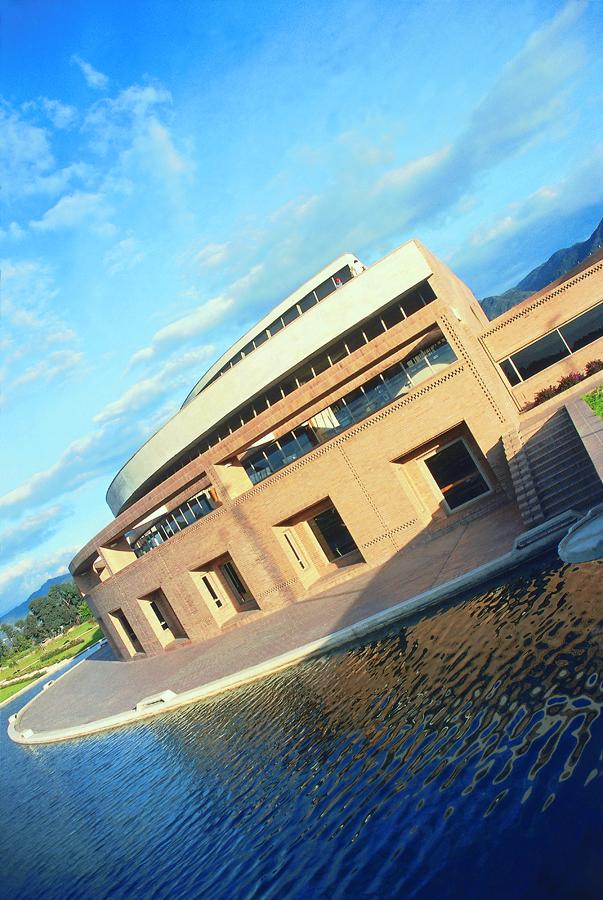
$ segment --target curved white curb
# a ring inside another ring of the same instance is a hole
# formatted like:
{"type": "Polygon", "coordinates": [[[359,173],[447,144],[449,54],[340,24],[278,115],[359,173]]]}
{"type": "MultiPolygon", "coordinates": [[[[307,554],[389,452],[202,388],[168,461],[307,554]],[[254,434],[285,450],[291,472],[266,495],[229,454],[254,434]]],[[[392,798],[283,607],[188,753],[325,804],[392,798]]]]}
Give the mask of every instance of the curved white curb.
{"type": "Polygon", "coordinates": [[[343,646],[377,631],[384,627],[423,611],[443,601],[450,600],[459,594],[507,571],[556,544],[559,539],[559,530],[553,530],[545,535],[536,537],[533,541],[469,572],[344,628],[290,651],[204,685],[177,694],[169,690],[141,699],[135,708],[101,719],[70,727],[36,733],[29,729],[20,730],[19,723],[23,714],[37,699],[38,694],[18,712],[9,718],[8,735],[14,742],[22,744],[36,744],[51,743],[84,736],[135,723],[184,706],[212,697],[289,667],[301,661],[343,646]]]}

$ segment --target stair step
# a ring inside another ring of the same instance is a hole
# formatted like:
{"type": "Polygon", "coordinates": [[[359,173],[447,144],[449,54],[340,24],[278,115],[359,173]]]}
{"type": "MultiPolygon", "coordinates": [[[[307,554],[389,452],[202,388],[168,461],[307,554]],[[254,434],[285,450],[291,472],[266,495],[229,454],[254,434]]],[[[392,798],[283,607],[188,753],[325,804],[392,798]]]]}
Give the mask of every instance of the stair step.
{"type": "Polygon", "coordinates": [[[533,478],[536,483],[537,491],[553,488],[562,481],[566,486],[571,479],[571,483],[576,484],[583,482],[591,483],[593,480],[593,469],[585,463],[584,459],[580,459],[568,465],[567,460],[562,460],[556,463],[551,462],[545,467],[535,468],[533,471],[533,478]]]}
{"type": "Polygon", "coordinates": [[[539,431],[532,434],[527,434],[521,431],[521,439],[524,446],[537,447],[543,444],[549,445],[552,439],[556,441],[577,435],[576,434],[575,428],[570,419],[568,421],[560,424],[556,424],[554,428],[539,431]]]}
{"type": "Polygon", "coordinates": [[[525,451],[531,467],[536,467],[545,464],[551,459],[560,460],[567,460],[574,456],[580,455],[583,448],[581,442],[569,441],[565,442],[554,442],[553,446],[549,445],[538,448],[525,447],[525,451]]]}
{"type": "Polygon", "coordinates": [[[549,504],[545,502],[545,514],[547,518],[569,509],[584,510],[592,507],[603,501],[603,492],[595,494],[592,491],[588,490],[582,493],[565,499],[561,499],[549,504]]]}

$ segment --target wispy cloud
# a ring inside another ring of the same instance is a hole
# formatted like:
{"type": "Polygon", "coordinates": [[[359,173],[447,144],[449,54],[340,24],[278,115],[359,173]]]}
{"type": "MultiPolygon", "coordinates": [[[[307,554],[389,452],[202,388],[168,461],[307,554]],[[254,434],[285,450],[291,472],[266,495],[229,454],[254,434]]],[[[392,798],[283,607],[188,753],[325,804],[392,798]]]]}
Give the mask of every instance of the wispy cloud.
{"type": "Polygon", "coordinates": [[[84,357],[83,353],[74,350],[67,349],[48,353],[43,360],[33,366],[29,367],[14,379],[12,389],[31,382],[45,384],[55,379],[60,375],[64,375],[72,372],[82,364],[84,357]]]}
{"type": "Polygon", "coordinates": [[[131,236],[121,240],[106,252],[104,259],[105,266],[109,275],[114,276],[121,272],[127,271],[139,265],[145,259],[145,253],[139,241],[135,238],[131,236]]]}
{"type": "Polygon", "coordinates": [[[109,80],[107,76],[94,68],[91,64],[83,59],[75,53],[70,60],[79,67],[86,81],[89,86],[99,90],[103,90],[108,86],[109,80]]]}
{"type": "Polygon", "coordinates": [[[38,547],[55,534],[59,529],[63,521],[70,513],[69,507],[60,504],[56,504],[40,510],[3,529],[0,533],[0,549],[3,562],[5,563],[19,554],[38,547]]]}
{"type": "Polygon", "coordinates": [[[141,381],[126,390],[114,401],[106,405],[95,418],[99,428],[70,444],[53,465],[33,475],[16,488],[0,497],[0,513],[20,514],[77,490],[100,475],[113,474],[142,442],[147,439],[158,424],[158,411],[167,416],[177,411],[182,399],[182,391],[200,374],[199,370],[214,353],[214,348],[209,344],[188,353],[179,353],[159,367],[152,377],[141,381]]]}
{"type": "MultiPolygon", "coordinates": [[[[151,377],[140,380],[126,391],[116,400],[110,403],[94,417],[94,421],[101,423],[147,411],[166,395],[175,396],[175,387],[183,383],[183,376],[189,377],[189,373],[194,370],[199,374],[199,367],[206,362],[214,353],[213,345],[208,344],[187,353],[179,353],[165,362],[151,377]]],[[[173,409],[174,413],[178,406],[173,409]]]]}
{"type": "Polygon", "coordinates": [[[35,552],[24,556],[12,564],[0,569],[0,611],[4,612],[9,610],[21,603],[48,579],[67,572],[67,566],[79,548],[75,546],[68,546],[59,549],[43,557],[35,552]]]}
{"type": "Polygon", "coordinates": [[[103,193],[76,192],[61,197],[56,204],[46,211],[40,219],[30,222],[30,228],[40,231],[52,231],[60,229],[69,229],[90,221],[98,223],[105,221],[112,211],[103,193]]]}
{"type": "Polygon", "coordinates": [[[203,268],[213,268],[222,264],[227,259],[229,254],[230,242],[222,243],[208,243],[194,254],[194,261],[203,268]]]}
{"type": "Polygon", "coordinates": [[[193,338],[204,333],[222,321],[235,302],[232,297],[218,296],[202,304],[193,311],[161,328],[154,334],[150,345],[136,352],[130,360],[130,366],[152,359],[157,353],[166,351],[178,345],[182,345],[193,338]]]}

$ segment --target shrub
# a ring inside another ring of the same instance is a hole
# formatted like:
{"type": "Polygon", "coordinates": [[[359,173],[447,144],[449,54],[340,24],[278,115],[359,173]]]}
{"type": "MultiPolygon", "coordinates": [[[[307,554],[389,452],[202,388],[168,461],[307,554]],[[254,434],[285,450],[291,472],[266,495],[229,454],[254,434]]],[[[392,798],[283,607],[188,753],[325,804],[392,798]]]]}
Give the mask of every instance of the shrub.
{"type": "Polygon", "coordinates": [[[585,370],[585,377],[589,377],[603,370],[603,360],[599,359],[589,361],[586,365],[585,370]]]}
{"type": "Polygon", "coordinates": [[[549,387],[542,389],[535,395],[533,403],[530,405],[534,406],[538,405],[556,396],[557,392],[555,386],[549,386],[549,387]]]}
{"type": "Polygon", "coordinates": [[[561,377],[555,388],[555,393],[557,394],[569,389],[583,380],[585,376],[581,373],[573,372],[561,377]]]}

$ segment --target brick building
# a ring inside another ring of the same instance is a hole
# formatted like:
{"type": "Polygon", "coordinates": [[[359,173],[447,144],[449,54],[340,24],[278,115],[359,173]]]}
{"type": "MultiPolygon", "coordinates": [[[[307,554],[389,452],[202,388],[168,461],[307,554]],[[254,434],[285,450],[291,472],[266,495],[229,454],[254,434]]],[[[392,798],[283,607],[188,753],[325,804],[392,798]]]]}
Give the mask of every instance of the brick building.
{"type": "Polygon", "coordinates": [[[502,436],[517,428],[522,410],[541,387],[603,355],[603,263],[598,257],[490,323],[467,286],[417,241],[410,241],[367,269],[350,254],[341,256],[285,299],[217,361],[192,390],[180,411],[141,447],[114,478],[106,498],[116,518],[78,553],[69,568],[116,652],[125,659],[162,652],[219,635],[221,631],[303,599],[326,580],[344,580],[401,552],[420,552],[421,541],[516,499],[502,436]]]}

